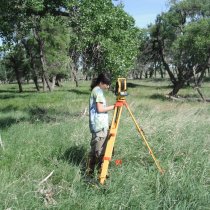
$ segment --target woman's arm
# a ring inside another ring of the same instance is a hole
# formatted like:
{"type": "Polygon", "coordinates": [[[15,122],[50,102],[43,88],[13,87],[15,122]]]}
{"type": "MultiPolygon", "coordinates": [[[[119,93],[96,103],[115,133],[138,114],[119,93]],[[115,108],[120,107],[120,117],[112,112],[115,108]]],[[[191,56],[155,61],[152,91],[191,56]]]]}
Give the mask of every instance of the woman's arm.
{"type": "Polygon", "coordinates": [[[114,109],[114,105],[109,106],[105,107],[104,108],[103,103],[97,102],[96,105],[97,110],[100,114],[101,113],[107,112],[114,109]]]}

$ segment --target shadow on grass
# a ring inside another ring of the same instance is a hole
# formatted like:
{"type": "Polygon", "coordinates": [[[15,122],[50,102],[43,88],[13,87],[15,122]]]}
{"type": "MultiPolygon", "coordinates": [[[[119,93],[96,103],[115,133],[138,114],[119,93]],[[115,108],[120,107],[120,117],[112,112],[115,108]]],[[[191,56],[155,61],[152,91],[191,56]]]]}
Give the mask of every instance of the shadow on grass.
{"type": "Polygon", "coordinates": [[[164,95],[160,94],[154,94],[148,97],[151,99],[160,100],[164,101],[168,100],[164,95]]]}
{"type": "Polygon", "coordinates": [[[13,90],[2,89],[1,88],[0,93],[19,93],[17,91],[13,90]]]}
{"type": "Polygon", "coordinates": [[[23,98],[31,97],[31,95],[30,94],[20,93],[16,92],[18,93],[12,92],[14,94],[7,94],[9,93],[3,94],[1,93],[0,95],[0,99],[3,99],[1,100],[6,99],[21,98],[23,98]]]}
{"type": "Polygon", "coordinates": [[[57,159],[59,159],[68,162],[70,164],[77,166],[79,166],[81,170],[81,174],[84,175],[85,175],[86,167],[86,152],[87,150],[82,146],[73,146],[69,148],[57,159]]]}
{"type": "MultiPolygon", "coordinates": [[[[45,123],[49,123],[53,121],[53,122],[57,120],[54,114],[52,114],[57,112],[54,110],[50,110],[45,108],[39,107],[34,107],[32,108],[23,109],[22,111],[26,113],[28,113],[29,117],[25,118],[26,117],[20,117],[16,118],[12,117],[2,117],[2,119],[0,119],[0,128],[2,129],[7,128],[13,125],[14,124],[21,122],[25,122],[27,121],[31,123],[39,123],[37,122],[45,123]]],[[[13,105],[9,105],[5,107],[0,109],[0,112],[6,114],[12,112],[10,111],[14,111],[21,110],[17,107],[13,105]]]]}
{"type": "Polygon", "coordinates": [[[133,83],[128,82],[127,85],[128,88],[133,88],[140,87],[142,85],[133,83]]]}
{"type": "Polygon", "coordinates": [[[17,111],[20,110],[28,115],[26,116],[28,117],[21,117],[19,116],[18,118],[10,117],[2,117],[0,120],[0,128],[2,129],[7,128],[11,126],[16,123],[23,122],[28,122],[32,124],[39,123],[52,123],[62,121],[67,118],[71,119],[74,118],[80,118],[83,116],[82,113],[79,112],[71,113],[67,111],[61,111],[59,110],[46,108],[38,106],[28,108],[24,109],[20,109],[17,107],[13,105],[8,105],[8,106],[1,108],[0,109],[0,113],[3,113],[8,114],[13,111],[17,111]]]}
{"type": "Polygon", "coordinates": [[[54,121],[56,121],[56,117],[52,116],[51,112],[52,113],[56,111],[54,110],[50,110],[45,108],[39,107],[38,106],[36,107],[30,108],[27,110],[29,114],[29,119],[32,123],[37,122],[44,122],[48,123],[54,121]]]}
{"type": "Polygon", "coordinates": [[[75,94],[82,95],[88,95],[91,93],[88,91],[82,91],[75,89],[71,89],[73,90],[68,90],[68,92],[77,93],[75,94]]]}
{"type": "Polygon", "coordinates": [[[67,111],[63,111],[59,110],[46,108],[37,106],[35,107],[33,107],[26,110],[29,114],[29,120],[31,123],[40,122],[47,123],[61,121],[65,118],[67,118],[67,117],[71,119],[73,118],[77,118],[82,117],[82,114],[84,113],[79,112],[71,113],[67,111]]]}
{"type": "Polygon", "coordinates": [[[61,159],[68,162],[70,164],[76,165],[78,166],[82,164],[85,160],[86,149],[82,146],[73,146],[69,148],[64,152],[64,154],[60,156],[60,160],[61,159]]]}
{"type": "Polygon", "coordinates": [[[36,92],[38,91],[34,88],[31,88],[31,90],[23,90],[23,92],[18,92],[20,91],[16,88],[12,87],[13,88],[5,89],[0,89],[0,93],[12,93],[17,94],[32,93],[36,92]]]}
{"type": "Polygon", "coordinates": [[[26,121],[25,120],[24,118],[17,119],[10,117],[5,117],[7,118],[0,119],[0,129],[4,129],[9,127],[14,124],[16,124],[22,121],[26,121]]]}
{"type": "MultiPolygon", "coordinates": [[[[13,117],[5,117],[2,116],[1,120],[0,118],[0,129],[4,129],[9,127],[22,121],[26,121],[27,119],[24,117],[15,118],[13,117]]],[[[17,111],[18,109],[19,108],[13,105],[9,105],[3,108],[0,108],[0,113],[5,113],[5,114],[9,113],[13,111],[17,111]]]]}
{"type": "Polygon", "coordinates": [[[12,111],[17,111],[18,109],[18,108],[12,105],[9,105],[5,107],[0,109],[0,112],[4,113],[12,111]]]}

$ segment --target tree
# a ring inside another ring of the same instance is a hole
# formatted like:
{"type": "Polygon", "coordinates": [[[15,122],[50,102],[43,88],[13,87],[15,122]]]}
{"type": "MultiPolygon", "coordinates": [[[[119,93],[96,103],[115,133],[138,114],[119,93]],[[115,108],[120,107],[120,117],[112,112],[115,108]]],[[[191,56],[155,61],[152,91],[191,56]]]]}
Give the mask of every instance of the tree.
{"type": "Polygon", "coordinates": [[[47,16],[47,17],[43,19],[42,25],[44,34],[42,33],[45,44],[46,65],[47,71],[52,82],[51,87],[53,89],[58,78],[58,74],[61,79],[61,75],[68,75],[68,70],[69,72],[68,66],[70,62],[70,60],[68,55],[69,37],[70,39],[69,33],[69,29],[67,26],[67,20],[63,18],[59,18],[51,16],[47,16]]]}
{"type": "Polygon", "coordinates": [[[40,72],[41,66],[40,60],[38,54],[38,49],[37,42],[36,42],[34,37],[32,36],[30,36],[25,39],[22,40],[22,44],[23,44],[26,51],[27,59],[28,57],[29,67],[29,72],[31,79],[33,79],[35,86],[37,91],[40,91],[40,86],[39,88],[38,80],[41,74],[40,72]]]}
{"type": "Polygon", "coordinates": [[[138,29],[134,27],[134,19],[125,12],[124,11],[122,6],[114,6],[111,0],[82,0],[74,10],[74,17],[72,20],[71,24],[74,36],[73,42],[70,46],[70,54],[77,72],[79,66],[82,66],[84,72],[92,72],[92,74],[104,71],[111,73],[114,78],[120,75],[125,77],[133,64],[136,57],[138,44],[137,46],[138,29]]]}
{"type": "Polygon", "coordinates": [[[209,3],[205,0],[200,1],[194,0],[187,0],[178,2],[176,1],[171,4],[169,11],[158,16],[155,24],[149,27],[149,35],[145,43],[144,48],[150,56],[148,56],[148,62],[158,63],[166,70],[173,85],[173,90],[168,94],[173,96],[177,94],[180,89],[186,84],[191,82],[196,75],[200,75],[199,83],[209,65],[208,61],[210,56],[209,45],[209,11],[208,13],[209,3]]]}
{"type": "Polygon", "coordinates": [[[47,83],[49,89],[51,92],[53,85],[52,87],[48,76],[52,76],[53,69],[56,66],[58,73],[61,64],[58,65],[58,58],[62,59],[61,56],[65,54],[67,58],[67,50],[62,47],[64,45],[62,37],[67,33],[59,33],[64,32],[60,27],[64,27],[62,18],[55,18],[54,16],[58,17],[63,16],[67,16],[70,14],[62,10],[61,7],[64,8],[66,1],[53,1],[47,0],[43,1],[39,0],[26,0],[24,1],[17,1],[1,2],[1,7],[0,11],[2,15],[0,18],[0,34],[4,41],[5,42],[15,46],[21,41],[23,43],[30,61],[33,78],[36,86],[37,90],[39,90],[38,83],[37,85],[38,77],[37,79],[38,73],[37,66],[41,67],[42,71],[38,71],[43,79],[43,83],[47,83]],[[34,58],[40,58],[40,65],[36,65],[36,61],[38,60],[34,58]],[[57,63],[55,66],[55,59],[53,60],[53,56],[57,58],[57,63]],[[57,55],[55,55],[55,51],[52,47],[57,48],[57,55]],[[37,44],[28,40],[34,40],[35,37],[37,44]],[[47,43],[51,42],[51,50],[47,43]],[[56,30],[53,30],[49,28],[54,26],[56,30]],[[51,67],[51,72],[48,72],[50,65],[51,67]],[[60,42],[57,41],[59,35],[60,37],[60,42]],[[53,34],[56,38],[53,42],[53,34]],[[35,51],[38,55],[33,55],[35,51]],[[51,32],[52,34],[48,35],[46,34],[51,32]],[[45,20],[49,21],[47,24],[45,20]],[[51,51],[51,55],[48,53],[51,51]],[[46,52],[50,55],[46,55],[46,52]]]}
{"type": "Polygon", "coordinates": [[[25,58],[25,53],[23,47],[20,45],[16,45],[7,55],[4,59],[4,64],[6,69],[10,69],[14,71],[16,79],[18,84],[19,90],[19,92],[23,92],[22,83],[23,73],[27,64],[27,60],[25,58]]]}
{"type": "MultiPolygon", "coordinates": [[[[60,73],[60,74],[65,72],[67,70],[66,65],[69,61],[68,55],[67,54],[68,50],[67,46],[68,46],[69,39],[68,34],[68,29],[65,24],[65,20],[54,17],[49,15],[41,19],[38,19],[38,22],[37,27],[34,28],[34,35],[38,45],[39,52],[41,64],[43,82],[46,82],[49,90],[52,91],[54,87],[56,78],[56,75],[60,73]],[[50,80],[51,78],[52,83],[51,85],[50,80]]],[[[42,87],[45,87],[44,83],[42,87]]]]}

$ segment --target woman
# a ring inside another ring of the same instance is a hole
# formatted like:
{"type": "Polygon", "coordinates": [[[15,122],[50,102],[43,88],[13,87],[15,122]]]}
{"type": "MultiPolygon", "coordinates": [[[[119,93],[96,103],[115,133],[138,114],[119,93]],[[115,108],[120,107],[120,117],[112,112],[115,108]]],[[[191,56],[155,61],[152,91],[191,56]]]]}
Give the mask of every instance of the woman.
{"type": "Polygon", "coordinates": [[[90,131],[92,135],[91,143],[90,144],[91,146],[91,150],[89,154],[88,167],[88,175],[93,176],[94,174],[94,169],[96,165],[99,170],[101,168],[102,160],[105,151],[107,135],[108,133],[109,123],[108,118],[108,114],[107,112],[114,109],[114,105],[108,106],[106,104],[106,100],[104,96],[103,91],[108,89],[110,85],[111,81],[109,77],[106,74],[102,73],[95,79],[94,78],[91,85],[91,89],[92,91],[90,96],[89,107],[89,121],[90,131]]]}

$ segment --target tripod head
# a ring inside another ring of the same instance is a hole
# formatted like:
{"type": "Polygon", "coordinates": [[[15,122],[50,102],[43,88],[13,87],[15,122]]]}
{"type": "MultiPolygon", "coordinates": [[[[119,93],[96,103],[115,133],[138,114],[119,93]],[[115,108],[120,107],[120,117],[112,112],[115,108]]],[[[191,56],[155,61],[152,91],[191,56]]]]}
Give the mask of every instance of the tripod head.
{"type": "Polygon", "coordinates": [[[118,78],[116,84],[115,90],[115,94],[117,97],[117,99],[124,99],[124,97],[128,95],[126,89],[127,91],[127,87],[126,78],[118,78]]]}

